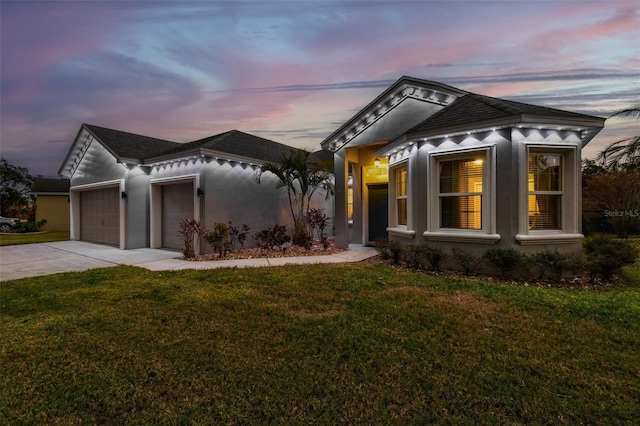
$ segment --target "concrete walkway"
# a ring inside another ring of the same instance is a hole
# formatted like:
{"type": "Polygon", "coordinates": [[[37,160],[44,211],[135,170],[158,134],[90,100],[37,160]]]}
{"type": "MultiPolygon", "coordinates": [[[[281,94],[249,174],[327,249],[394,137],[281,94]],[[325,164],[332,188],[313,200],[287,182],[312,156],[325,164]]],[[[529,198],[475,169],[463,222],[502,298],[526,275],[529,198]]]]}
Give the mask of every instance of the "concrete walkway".
{"type": "Polygon", "coordinates": [[[120,265],[133,265],[156,271],[162,270],[211,269],[229,267],[237,268],[279,266],[293,264],[319,264],[356,262],[364,260],[377,254],[373,247],[352,246],[349,250],[331,255],[276,258],[265,258],[196,262],[177,259],[182,253],[173,251],[144,248],[131,250],[122,250],[112,247],[76,241],[57,242],[7,246],[0,247],[0,281],[53,274],[63,272],[71,272],[120,265]]]}

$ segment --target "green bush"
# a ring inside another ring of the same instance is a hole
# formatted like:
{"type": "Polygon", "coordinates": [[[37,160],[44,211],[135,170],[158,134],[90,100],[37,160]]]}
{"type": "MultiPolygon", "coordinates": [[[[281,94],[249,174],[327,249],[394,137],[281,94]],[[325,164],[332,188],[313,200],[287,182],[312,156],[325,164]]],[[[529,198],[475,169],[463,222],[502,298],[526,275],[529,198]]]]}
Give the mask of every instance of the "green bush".
{"type": "Polygon", "coordinates": [[[523,253],[513,248],[491,248],[486,251],[483,256],[489,263],[499,270],[502,277],[505,278],[509,276],[523,261],[524,257],[523,253]]]}
{"type": "Polygon", "coordinates": [[[605,280],[610,280],[614,274],[618,274],[623,266],[634,263],[638,256],[638,249],[627,241],[600,234],[587,237],[583,242],[584,256],[586,261],[584,265],[592,280],[598,276],[605,280]]]}
{"type": "Polygon", "coordinates": [[[433,271],[439,271],[441,262],[446,258],[447,254],[445,251],[440,248],[427,245],[425,245],[424,254],[430,265],[433,271]]]}
{"type": "Polygon", "coordinates": [[[408,265],[414,269],[420,269],[424,265],[423,261],[425,257],[426,251],[428,247],[426,244],[408,244],[404,251],[404,260],[408,265]]]}
{"type": "Polygon", "coordinates": [[[17,233],[23,233],[38,232],[43,225],[47,223],[47,219],[42,219],[41,221],[35,222],[22,222],[17,225],[15,229],[17,233]]]}
{"type": "Polygon", "coordinates": [[[213,230],[207,232],[204,236],[205,241],[209,244],[218,255],[220,258],[225,257],[229,248],[229,239],[230,231],[229,227],[224,223],[218,223],[220,222],[214,224],[213,230]]]}
{"type": "Polygon", "coordinates": [[[386,238],[381,238],[376,240],[375,245],[376,249],[381,256],[385,260],[392,260],[394,264],[399,264],[400,262],[401,255],[403,251],[401,244],[398,241],[390,240],[386,238]]]}
{"type": "Polygon", "coordinates": [[[552,251],[546,250],[534,254],[530,257],[533,264],[538,270],[538,279],[545,279],[546,274],[550,274],[552,278],[556,280],[560,279],[564,272],[569,269],[569,257],[565,254],[561,253],[556,250],[552,251]]]}
{"type": "Polygon", "coordinates": [[[456,246],[451,249],[451,255],[453,258],[467,275],[476,273],[478,269],[483,262],[483,257],[475,254],[463,248],[456,246]]]}

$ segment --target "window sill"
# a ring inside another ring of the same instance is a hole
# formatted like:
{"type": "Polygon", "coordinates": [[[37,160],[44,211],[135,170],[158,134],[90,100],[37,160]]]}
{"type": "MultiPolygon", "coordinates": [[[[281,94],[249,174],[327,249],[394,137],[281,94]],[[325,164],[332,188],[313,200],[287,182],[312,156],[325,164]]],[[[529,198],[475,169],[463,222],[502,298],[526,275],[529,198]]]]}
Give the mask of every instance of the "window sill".
{"type": "Polygon", "coordinates": [[[550,234],[517,234],[515,237],[519,244],[524,245],[547,244],[578,243],[585,237],[581,234],[557,233],[552,233],[550,234]]]}
{"type": "Polygon", "coordinates": [[[499,234],[492,234],[469,232],[456,232],[458,231],[450,232],[446,232],[444,231],[434,232],[427,231],[422,234],[428,240],[450,242],[477,243],[488,244],[494,244],[501,238],[499,234]]]}
{"type": "Polygon", "coordinates": [[[415,231],[413,230],[409,230],[405,227],[390,227],[386,229],[388,233],[393,235],[405,237],[414,237],[415,235],[415,231]]]}

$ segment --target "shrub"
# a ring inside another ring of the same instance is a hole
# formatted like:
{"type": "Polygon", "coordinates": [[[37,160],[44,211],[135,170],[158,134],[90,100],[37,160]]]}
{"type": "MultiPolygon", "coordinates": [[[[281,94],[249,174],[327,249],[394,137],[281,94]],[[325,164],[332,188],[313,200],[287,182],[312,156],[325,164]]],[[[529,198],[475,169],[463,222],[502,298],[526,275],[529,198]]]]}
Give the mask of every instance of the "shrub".
{"type": "Polygon", "coordinates": [[[523,261],[524,257],[523,253],[513,248],[491,248],[486,251],[483,256],[487,261],[500,271],[501,276],[504,278],[508,277],[517,267],[523,261]]]}
{"type": "Polygon", "coordinates": [[[426,259],[427,259],[433,271],[439,271],[441,262],[446,258],[446,253],[443,249],[436,247],[425,245],[424,251],[426,259]]]}
{"type": "Polygon", "coordinates": [[[418,269],[422,266],[426,251],[428,247],[426,244],[409,244],[404,251],[404,258],[407,263],[414,269],[418,269]]]}
{"type": "Polygon", "coordinates": [[[233,225],[231,220],[228,222],[229,236],[229,247],[234,250],[236,250],[236,243],[239,244],[240,251],[243,247],[250,230],[249,226],[247,224],[243,224],[240,228],[233,225]]]}
{"type": "Polygon", "coordinates": [[[585,267],[589,274],[592,280],[598,275],[605,280],[610,280],[614,274],[618,273],[623,266],[634,263],[638,255],[638,250],[631,244],[627,241],[613,238],[606,235],[591,235],[583,241],[583,246],[585,257],[585,267]]]}
{"type": "Polygon", "coordinates": [[[328,226],[330,220],[325,214],[323,209],[310,209],[308,216],[308,222],[310,227],[312,231],[316,231],[319,239],[322,240],[325,235],[324,229],[328,226]]]}
{"type": "Polygon", "coordinates": [[[23,233],[38,232],[43,225],[47,223],[47,219],[42,219],[41,221],[35,222],[22,222],[17,225],[15,229],[16,233],[23,233]]]}
{"type": "Polygon", "coordinates": [[[381,238],[376,240],[375,245],[378,252],[384,260],[392,260],[394,264],[399,264],[402,251],[402,246],[398,241],[390,240],[386,238],[381,238]]]}
{"type": "Polygon", "coordinates": [[[465,274],[469,275],[470,274],[476,273],[478,269],[483,262],[483,258],[463,248],[456,246],[451,249],[451,255],[455,261],[459,264],[465,274]]]}
{"type": "Polygon", "coordinates": [[[547,273],[551,274],[552,278],[556,280],[560,279],[564,271],[566,271],[569,267],[569,260],[568,256],[555,250],[554,251],[546,250],[534,254],[530,257],[533,264],[538,270],[538,275],[539,279],[544,279],[547,273]]]}
{"type": "Polygon", "coordinates": [[[271,250],[275,248],[282,251],[284,244],[290,241],[291,239],[286,233],[286,226],[276,224],[272,228],[268,228],[257,233],[253,237],[258,247],[264,250],[271,250]]]}
{"type": "Polygon", "coordinates": [[[225,257],[228,249],[230,245],[229,243],[230,227],[223,223],[215,223],[213,230],[207,232],[204,236],[205,241],[213,248],[214,252],[218,253],[218,257],[225,257]]]}
{"type": "Polygon", "coordinates": [[[199,221],[194,219],[187,219],[179,222],[179,234],[182,235],[184,244],[183,252],[184,258],[195,258],[195,250],[199,241],[199,237],[207,232],[206,231],[205,227],[201,225],[199,221]]]}

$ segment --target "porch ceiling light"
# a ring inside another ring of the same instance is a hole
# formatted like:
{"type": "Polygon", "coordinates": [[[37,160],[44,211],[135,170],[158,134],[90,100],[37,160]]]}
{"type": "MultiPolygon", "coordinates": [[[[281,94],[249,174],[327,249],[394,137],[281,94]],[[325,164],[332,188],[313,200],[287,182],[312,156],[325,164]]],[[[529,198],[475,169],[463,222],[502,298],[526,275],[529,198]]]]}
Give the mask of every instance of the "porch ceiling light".
{"type": "Polygon", "coordinates": [[[381,161],[380,163],[380,159],[376,157],[374,161],[374,165],[376,168],[380,167],[381,161]]]}

